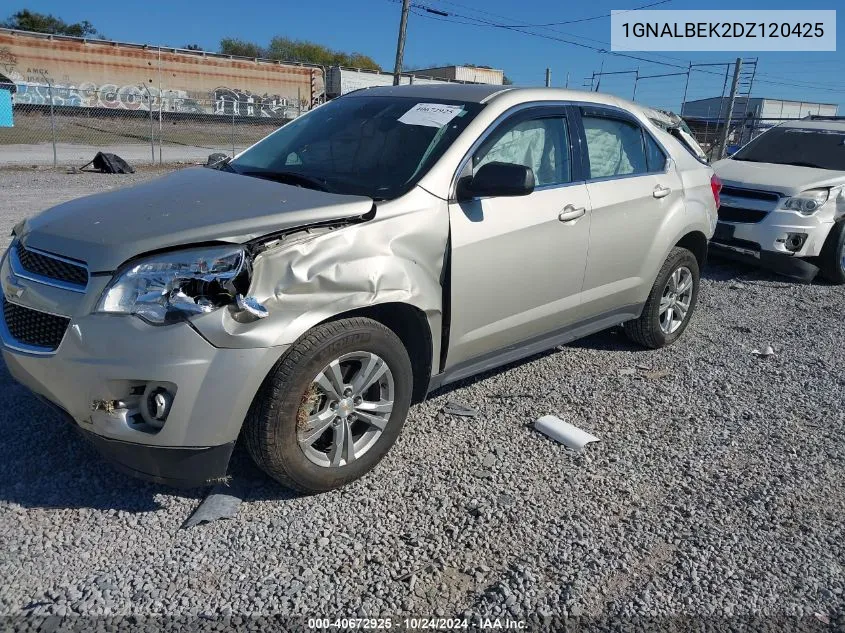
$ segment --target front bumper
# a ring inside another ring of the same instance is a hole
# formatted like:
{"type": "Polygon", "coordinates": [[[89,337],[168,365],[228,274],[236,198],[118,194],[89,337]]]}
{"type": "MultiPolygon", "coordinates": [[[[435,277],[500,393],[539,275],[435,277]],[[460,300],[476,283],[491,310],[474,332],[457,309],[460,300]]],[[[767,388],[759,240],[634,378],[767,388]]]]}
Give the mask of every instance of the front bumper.
{"type": "Polygon", "coordinates": [[[229,456],[249,407],[263,379],[287,347],[228,349],[214,347],[187,323],[156,327],[130,316],[91,314],[72,319],[59,346],[52,355],[35,355],[12,349],[4,339],[3,357],[13,377],[68,415],[103,455],[129,473],[158,482],[181,486],[202,485],[218,481],[226,475],[229,456]],[[168,385],[174,396],[164,426],[155,429],[140,418],[132,403],[143,406],[136,394],[145,385],[168,385]],[[125,406],[101,407],[104,402],[125,406]]]}
{"type": "Polygon", "coordinates": [[[819,272],[819,268],[813,264],[801,258],[771,251],[761,250],[760,245],[756,243],[742,240],[715,240],[710,242],[710,254],[765,268],[794,279],[807,282],[812,281],[819,272]]]}
{"type": "Polygon", "coordinates": [[[226,480],[229,460],[234,447],[234,442],[213,447],[203,448],[174,448],[160,447],[108,439],[86,430],[77,424],[70,415],[54,403],[41,397],[42,401],[50,406],[86,440],[92,444],[102,457],[120,471],[137,478],[152,482],[180,488],[191,488],[204,486],[226,480]]]}
{"type": "Polygon", "coordinates": [[[811,281],[819,271],[818,267],[806,260],[818,256],[834,224],[833,219],[823,219],[817,215],[803,216],[795,211],[772,210],[759,222],[718,222],[715,233],[710,243],[715,253],[736,260],[766,268],[783,275],[804,281],[811,281]],[[802,240],[799,249],[788,245],[793,237],[802,240]]]}
{"type": "Polygon", "coordinates": [[[728,222],[720,221],[717,227],[717,239],[725,226],[731,229],[731,239],[755,243],[759,245],[761,250],[793,257],[815,257],[820,254],[827,237],[834,225],[833,215],[821,214],[805,216],[793,211],[777,209],[769,212],[760,222],[728,222]],[[794,251],[787,248],[787,239],[790,234],[806,236],[800,249],[794,251]]]}

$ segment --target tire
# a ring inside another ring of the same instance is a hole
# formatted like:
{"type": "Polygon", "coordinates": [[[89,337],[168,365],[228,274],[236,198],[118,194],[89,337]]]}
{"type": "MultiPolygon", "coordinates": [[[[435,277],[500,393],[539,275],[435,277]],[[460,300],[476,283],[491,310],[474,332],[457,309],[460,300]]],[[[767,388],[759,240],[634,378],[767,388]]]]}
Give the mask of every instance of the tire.
{"type": "Polygon", "coordinates": [[[361,477],[373,468],[390,449],[402,429],[410,404],[413,385],[412,366],[406,349],[396,334],[378,322],[367,318],[356,317],[322,324],[307,332],[294,343],[266,377],[249,410],[243,432],[246,447],[258,467],[285,486],[306,494],[318,493],[340,487],[361,477]],[[352,391],[353,384],[364,386],[371,366],[376,374],[382,369],[377,361],[382,361],[387,369],[371,386],[361,391],[352,391]],[[354,444],[334,440],[351,435],[354,444]],[[364,418],[380,420],[381,429],[364,418]],[[347,385],[347,395],[338,392],[343,384],[347,385]],[[392,410],[384,411],[388,400],[392,400],[392,410]],[[336,360],[339,374],[331,371],[336,360]]]}
{"type": "Polygon", "coordinates": [[[676,246],[670,253],[659,272],[639,318],[625,323],[624,328],[626,335],[633,341],[647,348],[656,349],[673,343],[682,335],[688,324],[696,306],[700,284],[700,273],[697,260],[690,250],[676,246]],[[669,315],[669,332],[661,324],[661,304],[665,292],[672,292],[669,288],[670,280],[677,271],[681,279],[686,279],[684,269],[688,272],[692,282],[689,292],[688,301],[685,293],[678,293],[681,306],[688,306],[678,323],[673,323],[671,317],[676,316],[674,310],[671,314],[665,311],[664,318],[669,315]]]}
{"type": "Polygon", "coordinates": [[[833,283],[838,285],[845,284],[845,219],[835,223],[826,240],[818,259],[819,268],[824,278],[833,283]]]}

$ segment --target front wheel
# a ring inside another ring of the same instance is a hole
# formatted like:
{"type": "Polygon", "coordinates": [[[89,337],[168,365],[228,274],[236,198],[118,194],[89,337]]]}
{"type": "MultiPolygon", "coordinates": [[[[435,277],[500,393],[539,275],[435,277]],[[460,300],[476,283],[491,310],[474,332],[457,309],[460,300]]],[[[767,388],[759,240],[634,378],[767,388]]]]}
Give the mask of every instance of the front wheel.
{"type": "Polygon", "coordinates": [[[331,490],[357,479],[373,468],[394,443],[402,428],[410,405],[413,381],[411,363],[404,345],[392,331],[374,320],[358,317],[319,325],[296,341],[270,373],[256,396],[245,423],[244,433],[247,449],[258,466],[277,481],[300,492],[313,493],[331,490]]]}
{"type": "Polygon", "coordinates": [[[700,273],[697,260],[692,252],[685,248],[675,247],[670,253],[658,274],[642,312],[639,318],[625,323],[624,330],[630,339],[646,347],[654,349],[669,345],[679,338],[687,326],[697,302],[700,283],[700,273]]]}
{"type": "Polygon", "coordinates": [[[836,284],[845,284],[845,219],[836,223],[831,230],[826,240],[819,257],[819,265],[822,275],[829,281],[836,284]]]}

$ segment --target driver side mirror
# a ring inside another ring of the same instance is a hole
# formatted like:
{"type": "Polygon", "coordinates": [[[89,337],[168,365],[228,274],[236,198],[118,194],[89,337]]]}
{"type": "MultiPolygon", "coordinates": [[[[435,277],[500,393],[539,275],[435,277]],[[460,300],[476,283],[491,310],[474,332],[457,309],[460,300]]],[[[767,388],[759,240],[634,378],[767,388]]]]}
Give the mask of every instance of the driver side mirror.
{"type": "Polygon", "coordinates": [[[474,176],[467,176],[458,181],[457,196],[458,200],[467,200],[479,197],[509,197],[530,195],[535,189],[535,181],[533,170],[529,167],[517,164],[500,162],[491,162],[482,166],[474,176]]]}

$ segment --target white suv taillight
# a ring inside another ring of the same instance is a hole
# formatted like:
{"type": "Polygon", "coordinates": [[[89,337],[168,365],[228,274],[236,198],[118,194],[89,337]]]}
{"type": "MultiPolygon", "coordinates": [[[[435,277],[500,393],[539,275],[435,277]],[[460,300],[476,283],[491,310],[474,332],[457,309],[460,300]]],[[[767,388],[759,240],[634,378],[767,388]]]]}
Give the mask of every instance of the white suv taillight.
{"type": "Polygon", "coordinates": [[[722,182],[717,175],[713,174],[711,177],[711,187],[717,210],[720,206],[720,192],[723,186],[722,182]]]}

